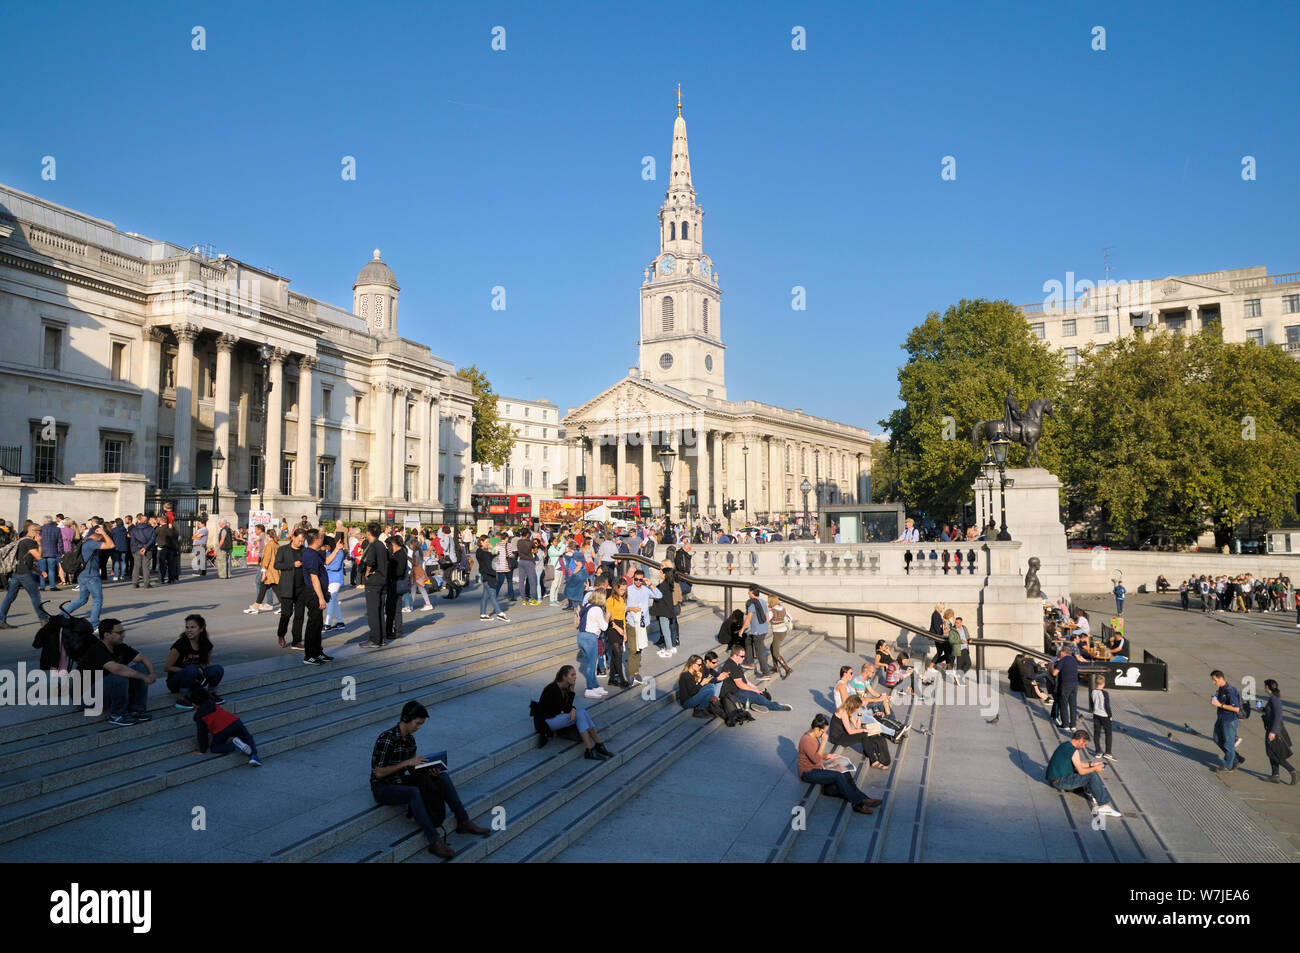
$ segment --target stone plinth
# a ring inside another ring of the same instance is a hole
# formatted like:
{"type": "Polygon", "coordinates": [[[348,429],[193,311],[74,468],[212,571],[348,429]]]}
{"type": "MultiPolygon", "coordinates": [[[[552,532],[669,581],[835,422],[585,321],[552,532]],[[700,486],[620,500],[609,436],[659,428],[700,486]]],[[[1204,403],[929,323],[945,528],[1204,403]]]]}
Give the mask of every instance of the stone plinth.
{"type": "Polygon", "coordinates": [[[1041,564],[1038,575],[1044,597],[1052,600],[1070,593],[1070,565],[1064,526],[1060,519],[1061,481],[1044,468],[1020,468],[1006,470],[1006,478],[1015,484],[1006,489],[1006,517],[1008,530],[1013,540],[1020,542],[1017,570],[1022,579],[1028,570],[1028,558],[1037,557],[1041,564]]]}

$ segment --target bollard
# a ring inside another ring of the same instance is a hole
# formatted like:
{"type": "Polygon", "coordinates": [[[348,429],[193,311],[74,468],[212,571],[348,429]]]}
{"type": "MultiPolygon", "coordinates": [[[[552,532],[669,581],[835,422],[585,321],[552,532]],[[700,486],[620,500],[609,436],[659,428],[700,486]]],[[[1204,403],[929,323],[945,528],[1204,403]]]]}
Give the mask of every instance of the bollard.
{"type": "Polygon", "coordinates": [[[733,601],[732,588],[729,586],[724,586],[724,616],[729,618],[733,610],[733,601]]]}
{"type": "Polygon", "coordinates": [[[855,652],[855,631],[854,627],[855,621],[855,617],[851,615],[846,615],[846,639],[847,651],[851,653],[855,652]]]}

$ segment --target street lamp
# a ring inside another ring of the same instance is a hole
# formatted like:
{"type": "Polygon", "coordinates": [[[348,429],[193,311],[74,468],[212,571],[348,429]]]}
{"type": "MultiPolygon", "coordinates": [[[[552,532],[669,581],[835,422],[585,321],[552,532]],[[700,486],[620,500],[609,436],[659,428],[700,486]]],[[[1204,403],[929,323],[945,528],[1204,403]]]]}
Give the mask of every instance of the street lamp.
{"type": "Polygon", "coordinates": [[[998,541],[1010,541],[1011,537],[1007,528],[1006,518],[1005,495],[1007,484],[1005,473],[1005,468],[1010,441],[1006,434],[999,431],[990,443],[993,460],[997,467],[1000,477],[1000,492],[1001,526],[997,537],[998,541]]]}
{"type": "Polygon", "coordinates": [[[808,493],[812,490],[812,486],[805,476],[800,484],[800,488],[803,497],[804,521],[805,530],[809,527],[810,519],[808,504],[808,493]]]}
{"type": "Polygon", "coordinates": [[[586,424],[580,424],[578,429],[580,434],[580,465],[581,475],[580,479],[581,487],[580,493],[582,499],[580,520],[585,518],[585,493],[586,489],[585,472],[586,442],[585,438],[586,424]]]}
{"type": "Polygon", "coordinates": [[[748,483],[748,473],[747,460],[749,449],[746,443],[742,445],[744,482],[743,483],[745,494],[745,520],[747,524],[750,522],[749,515],[750,511],[748,507],[749,498],[748,483]]]}
{"type": "Polygon", "coordinates": [[[997,469],[990,449],[986,447],[985,457],[981,464],[982,482],[982,487],[986,492],[986,506],[985,510],[986,520],[980,527],[981,533],[985,532],[988,522],[992,522],[993,491],[997,469]]]}
{"type": "Polygon", "coordinates": [[[677,456],[677,452],[669,445],[664,445],[659,452],[658,456],[665,477],[664,492],[665,532],[665,542],[671,541],[672,537],[671,530],[671,477],[677,456]]]}
{"type": "Polygon", "coordinates": [[[213,509],[212,511],[214,515],[219,513],[219,473],[225,461],[225,458],[221,451],[220,447],[215,447],[211,456],[213,500],[213,509]]]}

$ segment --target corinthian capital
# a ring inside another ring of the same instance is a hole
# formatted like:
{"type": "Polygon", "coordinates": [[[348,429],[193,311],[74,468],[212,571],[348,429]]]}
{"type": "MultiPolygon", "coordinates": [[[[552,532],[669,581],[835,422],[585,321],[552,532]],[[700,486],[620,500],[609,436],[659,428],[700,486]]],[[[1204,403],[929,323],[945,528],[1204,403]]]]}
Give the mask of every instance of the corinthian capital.
{"type": "Polygon", "coordinates": [[[235,335],[223,333],[217,337],[216,344],[218,352],[230,352],[237,345],[240,339],[235,335]]]}
{"type": "Polygon", "coordinates": [[[268,363],[272,365],[281,365],[288,357],[290,352],[286,349],[274,346],[271,350],[268,363]]]}
{"type": "Polygon", "coordinates": [[[202,327],[197,324],[186,322],[179,322],[171,326],[171,330],[180,343],[192,343],[202,331],[202,327]]]}
{"type": "Polygon", "coordinates": [[[313,355],[304,355],[299,358],[298,362],[300,370],[304,372],[309,372],[315,368],[318,364],[318,358],[313,355]]]}

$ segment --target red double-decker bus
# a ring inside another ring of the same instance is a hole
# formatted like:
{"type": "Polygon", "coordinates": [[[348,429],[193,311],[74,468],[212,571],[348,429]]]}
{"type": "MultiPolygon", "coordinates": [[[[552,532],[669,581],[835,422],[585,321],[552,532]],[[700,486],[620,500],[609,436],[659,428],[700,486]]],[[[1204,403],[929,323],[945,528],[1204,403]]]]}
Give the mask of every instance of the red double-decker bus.
{"type": "Polygon", "coordinates": [[[649,496],[588,495],[584,496],[568,496],[558,499],[540,501],[542,522],[570,522],[581,518],[586,513],[602,505],[607,507],[612,518],[633,521],[649,520],[651,513],[651,505],[649,496]]]}
{"type": "Polygon", "coordinates": [[[530,494],[503,494],[484,493],[471,495],[471,505],[476,517],[490,519],[497,525],[518,524],[532,525],[532,499],[530,494]]]}

